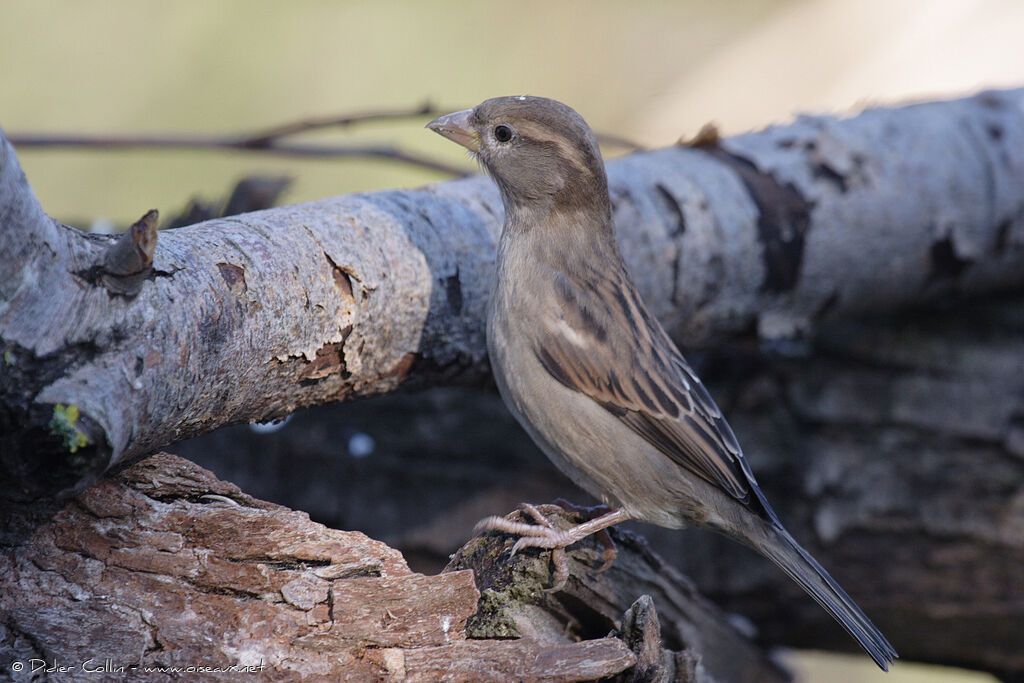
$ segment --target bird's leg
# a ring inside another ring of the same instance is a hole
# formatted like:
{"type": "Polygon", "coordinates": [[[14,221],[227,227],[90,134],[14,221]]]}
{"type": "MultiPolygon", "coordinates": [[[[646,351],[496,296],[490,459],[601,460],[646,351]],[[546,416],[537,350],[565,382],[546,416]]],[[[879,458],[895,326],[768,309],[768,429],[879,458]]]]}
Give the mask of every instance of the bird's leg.
{"type": "Polygon", "coordinates": [[[522,511],[538,523],[532,524],[516,522],[497,516],[488,517],[477,523],[473,531],[493,530],[519,536],[512,549],[512,555],[525,548],[535,547],[553,550],[552,559],[555,566],[553,585],[549,590],[556,591],[563,587],[568,577],[568,571],[564,551],[566,547],[588,536],[606,529],[611,526],[628,520],[629,516],[623,509],[613,510],[565,530],[558,529],[538,510],[531,504],[523,504],[522,511]]]}
{"type": "MultiPolygon", "coordinates": [[[[556,547],[551,549],[551,560],[554,567],[551,587],[544,591],[553,593],[561,590],[567,582],[569,575],[568,563],[564,547],[556,547]]],[[[536,507],[529,503],[521,503],[521,509],[541,526],[555,530],[553,525],[536,507]]],[[[518,541],[511,551],[511,556],[515,555],[519,547],[518,541]]]]}
{"type": "MultiPolygon", "coordinates": [[[[564,510],[586,521],[597,518],[604,514],[613,511],[608,505],[602,504],[589,507],[577,505],[563,498],[558,498],[553,502],[564,510]]],[[[602,565],[593,572],[596,574],[602,574],[610,568],[617,557],[618,552],[615,544],[609,533],[607,527],[598,531],[594,536],[603,548],[602,555],[602,565]]]]}

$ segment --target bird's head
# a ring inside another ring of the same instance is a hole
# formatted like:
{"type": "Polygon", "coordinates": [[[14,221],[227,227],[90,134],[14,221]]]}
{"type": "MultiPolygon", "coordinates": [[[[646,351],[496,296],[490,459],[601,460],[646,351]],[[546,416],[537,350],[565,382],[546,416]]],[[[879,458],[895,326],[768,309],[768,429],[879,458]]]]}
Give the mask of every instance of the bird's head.
{"type": "Polygon", "coordinates": [[[540,97],[510,96],[486,100],[475,108],[442,116],[429,123],[427,127],[469,149],[493,178],[501,191],[507,213],[522,210],[608,210],[609,200],[604,166],[596,138],[585,120],[571,108],[557,101],[540,97]]]}

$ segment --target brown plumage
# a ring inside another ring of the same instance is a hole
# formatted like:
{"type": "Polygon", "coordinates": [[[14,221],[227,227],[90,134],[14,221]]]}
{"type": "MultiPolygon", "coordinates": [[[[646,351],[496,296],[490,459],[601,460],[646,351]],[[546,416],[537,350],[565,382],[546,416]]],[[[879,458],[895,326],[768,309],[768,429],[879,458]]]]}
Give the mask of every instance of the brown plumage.
{"type": "Polygon", "coordinates": [[[886,639],[822,567],[787,534],[760,490],[727,422],[680,352],[644,305],[628,273],[615,238],[606,175],[596,139],[586,122],[572,109],[554,100],[532,97],[506,97],[487,100],[472,110],[446,115],[428,126],[471,150],[498,185],[507,214],[498,249],[495,283],[488,309],[488,349],[497,384],[508,407],[553,462],[574,481],[613,508],[613,512],[564,532],[544,525],[515,524],[498,517],[483,520],[484,527],[522,535],[516,546],[559,549],[612,524],[632,518],[676,529],[688,524],[708,527],[737,539],[776,563],[849,631],[884,670],[897,654],[886,639]]]}

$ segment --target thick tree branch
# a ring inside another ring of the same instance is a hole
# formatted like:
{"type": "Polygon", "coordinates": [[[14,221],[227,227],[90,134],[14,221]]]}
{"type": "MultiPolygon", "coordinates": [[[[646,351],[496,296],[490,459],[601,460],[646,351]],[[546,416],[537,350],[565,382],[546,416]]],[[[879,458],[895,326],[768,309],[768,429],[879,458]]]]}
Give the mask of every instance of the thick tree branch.
{"type": "MultiPolygon", "coordinates": [[[[496,193],[484,177],[453,181],[421,190],[347,196],[231,218],[160,233],[151,276],[135,297],[113,295],[88,277],[112,242],[53,223],[36,204],[8,144],[0,150],[0,276],[0,342],[6,363],[0,384],[5,495],[26,497],[79,489],[109,465],[231,422],[278,417],[300,406],[442,382],[482,382],[486,376],[483,314],[501,208],[496,193]]],[[[1014,89],[955,101],[867,111],[853,119],[811,118],[700,148],[677,147],[633,155],[608,165],[616,220],[627,259],[648,302],[680,340],[692,345],[754,329],[765,340],[788,339],[823,319],[863,311],[879,312],[1018,286],[1024,281],[1024,91],[1014,89]]]]}
{"type": "MultiPolygon", "coordinates": [[[[786,356],[732,343],[689,357],[731,423],[761,485],[784,523],[860,604],[897,648],[903,661],[928,661],[986,670],[1016,681],[1024,670],[1024,438],[1024,290],[1014,295],[967,302],[943,310],[824,322],[799,356],[786,356]]],[[[330,526],[358,529],[401,550],[417,571],[439,571],[481,517],[514,508],[520,501],[546,502],[562,496],[582,503],[580,490],[556,472],[491,392],[443,389],[411,396],[396,394],[367,401],[303,411],[273,435],[257,433],[245,426],[231,427],[176,446],[177,451],[265,498],[301,508],[330,526]],[[347,453],[346,442],[355,433],[374,443],[373,453],[347,453]]],[[[854,651],[854,642],[785,575],[759,556],[725,538],[700,530],[679,531],[636,525],[665,562],[689,575],[704,594],[757,624],[760,641],[809,648],[854,651]]],[[[653,596],[663,621],[671,619],[665,599],[647,587],[641,590],[653,596]]]]}

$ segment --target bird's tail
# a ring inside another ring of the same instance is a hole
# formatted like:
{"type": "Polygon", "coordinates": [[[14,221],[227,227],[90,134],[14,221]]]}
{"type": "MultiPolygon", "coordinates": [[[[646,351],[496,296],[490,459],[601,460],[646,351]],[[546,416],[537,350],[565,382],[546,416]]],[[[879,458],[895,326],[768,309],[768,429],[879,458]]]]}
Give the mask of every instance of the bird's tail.
{"type": "Polygon", "coordinates": [[[881,669],[887,671],[889,666],[898,655],[890,643],[859,607],[818,562],[805,550],[780,526],[764,524],[765,536],[753,539],[755,548],[779,567],[797,583],[853,636],[881,669]]]}

